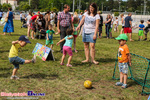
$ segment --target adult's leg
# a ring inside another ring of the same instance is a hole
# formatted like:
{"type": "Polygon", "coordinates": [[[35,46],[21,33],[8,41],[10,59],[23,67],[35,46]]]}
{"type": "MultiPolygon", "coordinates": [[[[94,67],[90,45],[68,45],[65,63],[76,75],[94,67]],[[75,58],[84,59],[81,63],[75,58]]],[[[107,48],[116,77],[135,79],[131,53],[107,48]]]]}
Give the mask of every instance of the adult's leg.
{"type": "MultiPolygon", "coordinates": [[[[66,37],[66,32],[67,28],[61,27],[60,28],[60,39],[64,39],[62,38],[66,37]]],[[[63,46],[65,42],[66,41],[64,41],[60,43],[60,47],[61,51],[63,50],[63,46]]]]}
{"type": "Polygon", "coordinates": [[[99,64],[99,62],[95,61],[95,43],[90,43],[90,49],[91,61],[92,62],[95,64],[99,64]]]}
{"type": "Polygon", "coordinates": [[[89,62],[89,42],[84,42],[84,47],[86,60],[82,61],[84,63],[85,62],[89,62]]]}
{"type": "Polygon", "coordinates": [[[130,41],[135,41],[133,40],[132,39],[132,33],[129,33],[130,41]]]}
{"type": "Polygon", "coordinates": [[[30,26],[28,24],[28,27],[27,36],[30,37],[30,26]]]}

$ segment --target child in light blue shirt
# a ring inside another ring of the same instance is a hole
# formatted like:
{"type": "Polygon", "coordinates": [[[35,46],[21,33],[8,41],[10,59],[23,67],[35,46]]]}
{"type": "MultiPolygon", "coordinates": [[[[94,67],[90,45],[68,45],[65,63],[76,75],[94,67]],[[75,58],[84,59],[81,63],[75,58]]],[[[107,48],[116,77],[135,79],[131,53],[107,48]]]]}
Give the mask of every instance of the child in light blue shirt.
{"type": "Polygon", "coordinates": [[[70,64],[70,63],[73,55],[71,47],[72,47],[73,39],[73,29],[72,28],[68,28],[66,32],[67,34],[68,35],[57,43],[58,46],[61,42],[65,41],[65,43],[63,47],[63,54],[62,59],[60,65],[64,65],[64,60],[66,56],[67,52],[69,55],[68,61],[66,66],[71,67],[73,66],[70,64]]]}

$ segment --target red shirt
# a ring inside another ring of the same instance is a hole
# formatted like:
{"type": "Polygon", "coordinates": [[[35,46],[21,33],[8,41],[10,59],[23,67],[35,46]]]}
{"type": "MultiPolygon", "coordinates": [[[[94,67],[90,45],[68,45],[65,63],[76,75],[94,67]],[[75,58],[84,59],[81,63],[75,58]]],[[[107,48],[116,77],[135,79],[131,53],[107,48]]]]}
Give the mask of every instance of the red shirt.
{"type": "Polygon", "coordinates": [[[34,21],[37,17],[39,15],[35,15],[30,18],[34,21]]]}

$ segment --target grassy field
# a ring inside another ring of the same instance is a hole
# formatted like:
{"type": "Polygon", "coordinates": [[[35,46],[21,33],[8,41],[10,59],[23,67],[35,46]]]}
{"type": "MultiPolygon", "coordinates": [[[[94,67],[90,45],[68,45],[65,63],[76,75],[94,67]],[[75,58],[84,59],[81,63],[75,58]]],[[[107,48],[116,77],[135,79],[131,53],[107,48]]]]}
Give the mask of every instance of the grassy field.
{"type": "MultiPolygon", "coordinates": [[[[20,78],[20,80],[9,80],[13,69],[13,65],[9,63],[8,58],[9,51],[11,46],[11,42],[18,39],[22,35],[26,35],[27,29],[24,28],[20,29],[21,25],[20,21],[14,21],[15,31],[11,36],[5,35],[7,36],[0,35],[0,91],[8,93],[10,92],[15,93],[21,92],[19,93],[26,92],[31,90],[37,93],[45,93],[45,96],[40,96],[38,100],[100,100],[104,99],[109,100],[147,100],[148,95],[144,96],[140,95],[143,86],[138,85],[132,80],[128,80],[129,87],[127,89],[123,89],[120,87],[116,87],[115,84],[118,81],[112,79],[113,72],[115,64],[116,57],[119,45],[115,39],[107,39],[103,37],[102,39],[97,39],[96,48],[96,55],[95,59],[100,62],[98,66],[90,63],[82,64],[81,61],[85,59],[84,53],[84,49],[81,36],[77,38],[77,47],[78,53],[73,53],[73,58],[71,62],[73,67],[60,66],[60,62],[62,55],[59,50],[60,50],[59,46],[54,45],[54,56],[57,61],[45,61],[45,62],[38,58],[35,64],[31,64],[21,65],[19,70],[17,74],[20,78]],[[85,89],[83,85],[85,80],[90,80],[93,84],[93,89],[85,89]]],[[[134,42],[127,42],[130,52],[139,55],[143,56],[150,59],[150,52],[149,54],[150,46],[150,41],[138,41],[138,35],[133,33],[134,42]]],[[[19,52],[19,56],[25,59],[32,59],[32,52],[37,42],[38,43],[45,44],[45,39],[30,40],[33,43],[26,45],[23,49],[22,47],[22,52],[19,52]]],[[[54,42],[55,44],[60,40],[59,35],[54,35],[54,42]]],[[[116,33],[113,33],[113,37],[116,37],[120,34],[116,33]]],[[[0,32],[3,32],[3,27],[0,25],[0,32]]],[[[0,96],[0,100],[4,100],[7,98],[0,96]]],[[[67,62],[67,57],[65,60],[65,65],[67,62]]],[[[105,36],[104,29],[103,31],[103,36],[105,36]]],[[[149,35],[148,38],[150,39],[149,35]]]]}

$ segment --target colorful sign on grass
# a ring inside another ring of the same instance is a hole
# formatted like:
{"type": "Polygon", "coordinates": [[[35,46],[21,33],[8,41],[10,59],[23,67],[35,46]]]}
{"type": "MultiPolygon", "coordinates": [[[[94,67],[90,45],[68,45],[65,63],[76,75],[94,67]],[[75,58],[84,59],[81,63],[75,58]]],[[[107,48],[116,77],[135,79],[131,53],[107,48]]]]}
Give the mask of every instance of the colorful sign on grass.
{"type": "MultiPolygon", "coordinates": [[[[40,58],[44,61],[46,61],[46,59],[47,59],[49,54],[51,53],[52,56],[50,57],[53,57],[53,55],[50,48],[47,47],[39,43],[37,43],[33,51],[32,50],[32,54],[34,54],[40,58]]],[[[53,60],[55,59],[53,58],[52,58],[53,60]]]]}

